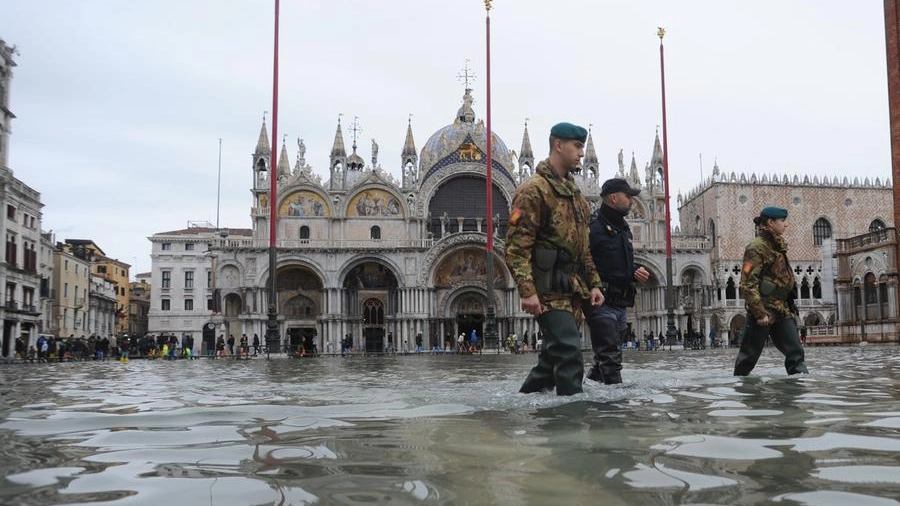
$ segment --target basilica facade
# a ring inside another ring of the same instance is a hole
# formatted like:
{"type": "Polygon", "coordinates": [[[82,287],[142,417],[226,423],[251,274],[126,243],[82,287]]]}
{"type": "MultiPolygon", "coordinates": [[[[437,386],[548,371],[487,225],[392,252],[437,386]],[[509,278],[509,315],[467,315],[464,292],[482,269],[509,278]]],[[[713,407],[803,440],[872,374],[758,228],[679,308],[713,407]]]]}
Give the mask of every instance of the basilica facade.
{"type": "MultiPolygon", "coordinates": [[[[418,151],[410,123],[398,163],[400,180],[381,168],[374,140],[367,163],[353,138],[348,155],[341,123],[337,125],[325,180],[305,162],[306,148],[300,140],[293,165],[285,145],[275,167],[270,167],[271,148],[265,123],[248,167],[254,178],[249,229],[196,226],[152,235],[152,292],[148,326],[151,334],[193,335],[196,354],[212,349],[215,337],[265,336],[271,269],[268,258],[270,218],[277,220],[276,305],[281,345],[291,350],[315,346],[319,352],[338,352],[342,340],[349,339],[356,350],[368,352],[443,347],[460,334],[484,336],[489,306],[495,311],[498,336],[536,334],[536,322],[521,310],[515,284],[504,262],[504,241],[510,205],[517,186],[533,175],[536,159],[526,124],[518,154],[493,133],[491,158],[493,230],[487,230],[487,131],[473,111],[471,90],[466,90],[453,122],[433,133],[418,151]],[[486,248],[489,233],[494,237],[494,279],[487,281],[486,248]],[[276,198],[277,217],[270,216],[270,198],[276,198]],[[270,178],[275,177],[277,193],[270,196],[270,178]]],[[[737,338],[745,322],[737,287],[743,247],[753,236],[752,218],[764,205],[780,205],[791,210],[791,259],[796,267],[802,316],[810,326],[835,319],[832,254],[827,250],[832,239],[857,235],[875,227],[892,226],[891,183],[728,174],[716,169],[698,188],[677,199],[681,217],[672,238],[676,328],[725,341],[737,338]]],[[[662,149],[657,135],[648,163],[639,169],[633,154],[628,168],[620,151],[617,168],[602,168],[589,135],[582,170],[574,178],[594,210],[600,205],[600,186],[605,179],[618,175],[642,190],[628,219],[634,235],[635,259],[652,273],[651,281],[639,287],[636,306],[628,317],[635,335],[666,332],[666,215],[662,149]]]]}

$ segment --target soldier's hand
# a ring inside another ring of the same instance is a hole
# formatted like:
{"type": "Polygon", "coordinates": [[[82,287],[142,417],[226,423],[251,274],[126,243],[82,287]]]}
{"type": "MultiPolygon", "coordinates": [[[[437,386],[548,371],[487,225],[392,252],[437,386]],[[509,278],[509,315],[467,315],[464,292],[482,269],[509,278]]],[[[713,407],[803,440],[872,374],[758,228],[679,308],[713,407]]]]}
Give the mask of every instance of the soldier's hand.
{"type": "Polygon", "coordinates": [[[758,325],[762,326],[766,326],[770,325],[771,321],[771,317],[767,314],[761,318],[758,318],[756,321],[758,325]]]}
{"type": "Polygon", "coordinates": [[[591,304],[594,306],[602,306],[605,302],[605,297],[600,289],[594,287],[591,291],[591,304]]]}
{"type": "Polygon", "coordinates": [[[543,307],[537,294],[532,295],[522,300],[521,304],[521,308],[527,313],[532,315],[536,317],[540,315],[543,311],[543,307]]]}
{"type": "Polygon", "coordinates": [[[633,276],[635,280],[641,283],[648,281],[650,277],[650,273],[643,267],[640,267],[634,271],[633,276]]]}

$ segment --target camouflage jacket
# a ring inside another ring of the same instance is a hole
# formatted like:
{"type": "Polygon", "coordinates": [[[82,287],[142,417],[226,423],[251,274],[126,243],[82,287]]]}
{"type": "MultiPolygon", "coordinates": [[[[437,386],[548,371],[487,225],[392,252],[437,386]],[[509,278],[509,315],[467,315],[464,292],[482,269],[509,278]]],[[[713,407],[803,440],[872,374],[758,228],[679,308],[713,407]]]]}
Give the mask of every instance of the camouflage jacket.
{"type": "Polygon", "coordinates": [[[791,314],[789,303],[795,290],[795,279],[786,255],[787,245],[783,237],[776,236],[767,230],[762,230],[756,238],[748,244],[745,250],[740,285],[741,296],[745,301],[748,312],[756,319],[763,318],[767,313],[776,318],[784,318],[791,314]]]}
{"type": "Polygon", "coordinates": [[[561,179],[553,173],[548,159],[538,163],[535,174],[518,188],[513,200],[506,241],[506,262],[515,280],[520,297],[524,299],[537,293],[533,276],[533,255],[535,248],[547,248],[568,253],[577,269],[571,276],[572,293],[540,293],[540,299],[545,309],[559,309],[569,311],[579,317],[583,300],[590,299],[591,288],[600,288],[600,279],[590,253],[589,242],[589,230],[590,208],[570,174],[561,179]]]}

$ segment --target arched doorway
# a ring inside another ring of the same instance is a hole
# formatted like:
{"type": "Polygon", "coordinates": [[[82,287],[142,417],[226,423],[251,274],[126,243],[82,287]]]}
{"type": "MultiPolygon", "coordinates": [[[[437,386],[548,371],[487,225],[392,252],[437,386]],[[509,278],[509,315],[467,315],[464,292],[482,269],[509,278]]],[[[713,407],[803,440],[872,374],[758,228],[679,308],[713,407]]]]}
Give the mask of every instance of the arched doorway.
{"type": "Polygon", "coordinates": [[[382,352],[389,346],[398,349],[400,344],[392,332],[388,332],[387,325],[392,322],[399,306],[398,291],[398,280],[391,268],[375,260],[363,261],[351,269],[344,278],[344,300],[343,307],[347,308],[346,318],[352,322],[352,328],[358,329],[360,336],[351,336],[356,347],[363,347],[368,352],[382,352]]]}
{"type": "Polygon", "coordinates": [[[730,326],[730,337],[731,345],[736,346],[740,344],[744,336],[746,324],[746,317],[742,314],[738,314],[732,318],[730,326]]]}
{"type": "Polygon", "coordinates": [[[456,317],[456,336],[463,335],[465,344],[469,344],[471,334],[474,330],[478,338],[476,345],[480,348],[483,341],[483,335],[485,318],[486,300],[482,294],[473,292],[469,292],[457,298],[450,310],[456,317]]]}
{"type": "Polygon", "coordinates": [[[363,301],[362,318],[363,316],[363,334],[365,341],[365,351],[368,353],[378,353],[386,350],[389,345],[393,349],[394,342],[385,343],[385,308],[384,303],[381,299],[375,298],[370,298],[363,301]]]}
{"type": "Polygon", "coordinates": [[[276,281],[278,314],[284,316],[284,331],[287,338],[284,346],[288,349],[289,353],[310,354],[318,351],[318,345],[315,340],[317,333],[316,324],[318,318],[322,311],[322,301],[323,283],[317,273],[307,267],[299,265],[289,265],[279,269],[276,281]]]}

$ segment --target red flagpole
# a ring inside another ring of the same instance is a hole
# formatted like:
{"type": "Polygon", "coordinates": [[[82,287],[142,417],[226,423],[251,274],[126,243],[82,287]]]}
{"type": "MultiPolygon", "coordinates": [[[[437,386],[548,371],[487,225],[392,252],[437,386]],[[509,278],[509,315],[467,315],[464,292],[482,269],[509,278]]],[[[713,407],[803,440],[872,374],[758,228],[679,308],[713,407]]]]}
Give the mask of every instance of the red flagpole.
{"type": "Polygon", "coordinates": [[[487,307],[485,323],[483,349],[491,345],[496,345],[498,352],[500,346],[496,326],[494,273],[493,236],[492,176],[492,141],[491,118],[491,76],[490,53],[490,18],[491,0],[484,0],[486,15],[486,160],[486,204],[487,218],[486,223],[487,227],[486,234],[486,278],[485,282],[487,302],[487,307]]]}
{"type": "Polygon", "coordinates": [[[664,35],[664,30],[660,27],[658,34],[660,41],[660,56],[662,103],[662,115],[663,149],[664,193],[666,217],[667,221],[666,238],[666,254],[667,258],[672,258],[670,211],[670,197],[668,175],[668,164],[667,147],[668,149],[667,134],[666,105],[665,82],[664,59],[664,48],[662,40],[664,35]]]}
{"type": "Polygon", "coordinates": [[[486,132],[487,136],[486,145],[486,194],[487,216],[487,254],[491,257],[493,249],[493,222],[492,199],[492,141],[491,118],[491,75],[490,52],[490,20],[489,13],[491,6],[491,0],[485,0],[485,4],[487,13],[486,18],[486,132]]]}
{"type": "Polygon", "coordinates": [[[279,18],[280,4],[279,0],[275,0],[274,31],[273,87],[272,124],[272,135],[270,165],[269,169],[270,185],[269,200],[270,204],[269,215],[270,233],[269,250],[269,270],[268,311],[266,327],[266,346],[269,353],[280,351],[281,343],[277,317],[277,282],[276,278],[277,270],[276,232],[277,218],[277,163],[276,159],[277,149],[278,105],[278,60],[279,38],[279,18]]]}
{"type": "Polygon", "coordinates": [[[276,168],[277,163],[276,159],[277,151],[278,105],[278,61],[279,39],[279,20],[280,0],[275,0],[274,27],[274,46],[273,79],[272,130],[271,155],[270,158],[270,214],[269,218],[270,230],[270,247],[274,248],[276,245],[276,229],[277,213],[276,183],[277,179],[276,168]]]}
{"type": "Polygon", "coordinates": [[[660,39],[660,58],[662,102],[663,157],[663,177],[666,220],[666,297],[667,319],[667,341],[670,347],[674,343],[676,332],[675,328],[674,305],[673,266],[671,230],[670,195],[669,183],[667,130],[666,109],[663,38],[665,31],[661,26],[657,34],[660,39]]]}

